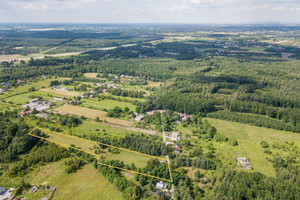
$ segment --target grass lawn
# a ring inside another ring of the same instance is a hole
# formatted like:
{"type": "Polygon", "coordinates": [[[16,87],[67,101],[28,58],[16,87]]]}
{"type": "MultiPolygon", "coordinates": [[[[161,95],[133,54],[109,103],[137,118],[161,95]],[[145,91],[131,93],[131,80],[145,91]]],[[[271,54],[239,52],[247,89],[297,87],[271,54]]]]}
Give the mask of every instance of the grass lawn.
{"type": "Polygon", "coordinates": [[[128,121],[123,120],[114,118],[106,117],[106,115],[107,113],[103,111],[92,109],[76,106],[69,105],[65,105],[54,109],[57,111],[65,112],[71,114],[77,115],[79,116],[83,116],[94,120],[97,116],[98,117],[102,120],[105,120],[110,123],[117,124],[125,126],[132,126],[134,122],[128,121]]]}
{"type": "MultiPolygon", "coordinates": [[[[236,160],[233,158],[240,156],[248,157],[252,166],[254,171],[260,172],[268,176],[275,176],[276,174],[271,162],[267,161],[266,158],[267,157],[271,158],[266,154],[264,152],[265,149],[261,147],[260,142],[265,141],[270,144],[278,143],[279,144],[284,144],[284,142],[294,142],[296,147],[300,148],[300,134],[283,131],[253,126],[248,125],[234,122],[230,122],[222,120],[207,118],[210,124],[216,127],[217,131],[225,135],[230,138],[234,138],[238,141],[239,145],[237,146],[232,146],[226,143],[214,143],[219,157],[222,157],[222,161],[226,161],[230,163],[236,164],[236,160]]],[[[270,148],[274,155],[276,151],[282,155],[288,154],[281,151],[274,149],[270,148]]]]}

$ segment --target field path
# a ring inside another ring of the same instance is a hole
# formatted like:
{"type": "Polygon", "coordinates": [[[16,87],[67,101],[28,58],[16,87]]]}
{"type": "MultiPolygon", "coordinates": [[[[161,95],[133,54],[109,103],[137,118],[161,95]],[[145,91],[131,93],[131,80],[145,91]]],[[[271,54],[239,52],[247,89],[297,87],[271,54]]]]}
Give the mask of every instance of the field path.
{"type": "Polygon", "coordinates": [[[153,135],[157,133],[156,131],[144,129],[131,127],[127,127],[116,125],[103,122],[90,121],[90,122],[95,124],[99,124],[112,127],[123,129],[129,130],[137,132],[139,132],[147,134],[153,135]]]}

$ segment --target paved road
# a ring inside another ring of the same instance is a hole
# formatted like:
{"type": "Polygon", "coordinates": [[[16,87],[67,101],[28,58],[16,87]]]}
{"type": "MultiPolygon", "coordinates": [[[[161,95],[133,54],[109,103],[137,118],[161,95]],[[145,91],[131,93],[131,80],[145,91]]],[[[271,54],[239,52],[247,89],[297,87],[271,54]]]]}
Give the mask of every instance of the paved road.
{"type": "MultiPolygon", "coordinates": [[[[163,124],[161,123],[162,132],[163,136],[163,140],[166,145],[166,158],[168,163],[170,164],[168,153],[168,151],[166,141],[166,134],[165,133],[163,124]]],[[[171,191],[172,200],[174,200],[174,185],[172,182],[170,193],[171,191]]]]}

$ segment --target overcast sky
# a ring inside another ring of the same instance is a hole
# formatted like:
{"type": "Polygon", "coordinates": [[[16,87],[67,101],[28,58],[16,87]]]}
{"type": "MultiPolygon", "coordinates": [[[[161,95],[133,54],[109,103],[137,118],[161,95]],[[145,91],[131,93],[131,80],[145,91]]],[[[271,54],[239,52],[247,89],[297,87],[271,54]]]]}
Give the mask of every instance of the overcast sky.
{"type": "Polygon", "coordinates": [[[268,22],[293,23],[300,23],[300,0],[0,0],[0,22],[54,22],[58,23],[62,22],[89,23],[201,23],[245,23],[268,22]]]}

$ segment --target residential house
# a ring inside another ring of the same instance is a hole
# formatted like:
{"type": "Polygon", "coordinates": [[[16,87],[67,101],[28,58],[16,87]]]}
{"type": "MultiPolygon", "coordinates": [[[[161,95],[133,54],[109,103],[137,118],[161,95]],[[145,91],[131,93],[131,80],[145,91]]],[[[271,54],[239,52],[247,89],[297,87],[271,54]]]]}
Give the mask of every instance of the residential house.
{"type": "Polygon", "coordinates": [[[176,154],[179,154],[181,149],[176,147],[175,146],[174,150],[176,154]]]}
{"type": "Polygon", "coordinates": [[[102,89],[102,92],[105,93],[107,92],[107,89],[102,89]]]}
{"type": "Polygon", "coordinates": [[[22,117],[26,115],[32,114],[33,113],[33,109],[26,111],[25,110],[21,111],[20,116],[22,117]]]}
{"type": "Polygon", "coordinates": [[[157,183],[156,186],[157,189],[164,189],[168,186],[165,184],[161,181],[157,183]]]}

